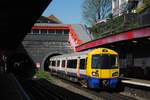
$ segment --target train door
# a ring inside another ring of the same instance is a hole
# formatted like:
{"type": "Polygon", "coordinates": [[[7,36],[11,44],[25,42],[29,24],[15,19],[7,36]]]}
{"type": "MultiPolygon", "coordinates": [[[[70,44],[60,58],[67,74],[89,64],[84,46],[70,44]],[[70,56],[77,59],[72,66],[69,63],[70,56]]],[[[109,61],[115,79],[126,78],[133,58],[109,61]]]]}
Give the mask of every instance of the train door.
{"type": "Polygon", "coordinates": [[[78,59],[78,62],[77,66],[78,64],[77,69],[77,76],[81,77],[79,76],[85,76],[86,74],[86,66],[87,58],[86,57],[82,57],[78,59]]]}

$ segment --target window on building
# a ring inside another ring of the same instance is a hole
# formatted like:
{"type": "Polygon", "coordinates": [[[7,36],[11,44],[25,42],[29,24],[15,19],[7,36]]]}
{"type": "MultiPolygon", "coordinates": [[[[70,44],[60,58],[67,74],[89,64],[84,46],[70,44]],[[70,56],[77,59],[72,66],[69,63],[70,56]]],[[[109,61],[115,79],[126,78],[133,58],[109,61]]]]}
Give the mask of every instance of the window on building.
{"type": "Polygon", "coordinates": [[[63,31],[61,30],[56,30],[56,34],[60,35],[60,33],[61,35],[63,31]]]}
{"type": "Polygon", "coordinates": [[[86,69],[86,59],[80,59],[80,67],[78,68],[82,69],[86,69]]]}
{"type": "Polygon", "coordinates": [[[39,29],[34,29],[32,30],[33,34],[39,34],[39,29]]]}
{"type": "Polygon", "coordinates": [[[64,30],[64,34],[67,34],[65,35],[69,34],[69,30],[64,30]]]}
{"type": "Polygon", "coordinates": [[[114,0],[114,6],[115,8],[119,8],[119,0],[114,0]]]}
{"type": "Polygon", "coordinates": [[[46,33],[47,35],[47,29],[41,29],[41,34],[45,35],[46,33]]]}
{"type": "Polygon", "coordinates": [[[42,20],[42,23],[48,23],[48,20],[42,20]]]}
{"type": "Polygon", "coordinates": [[[68,60],[67,63],[67,68],[76,68],[77,64],[77,59],[72,59],[74,60],[68,60]]]}
{"type": "Polygon", "coordinates": [[[127,2],[127,0],[121,0],[121,4],[123,4],[127,2]]]}
{"type": "Polygon", "coordinates": [[[55,34],[55,30],[48,30],[48,34],[55,34]]]}
{"type": "Polygon", "coordinates": [[[41,20],[37,20],[36,24],[37,23],[41,23],[41,20]]]}
{"type": "Polygon", "coordinates": [[[62,67],[66,67],[65,66],[66,61],[64,60],[62,60],[62,67]]]}

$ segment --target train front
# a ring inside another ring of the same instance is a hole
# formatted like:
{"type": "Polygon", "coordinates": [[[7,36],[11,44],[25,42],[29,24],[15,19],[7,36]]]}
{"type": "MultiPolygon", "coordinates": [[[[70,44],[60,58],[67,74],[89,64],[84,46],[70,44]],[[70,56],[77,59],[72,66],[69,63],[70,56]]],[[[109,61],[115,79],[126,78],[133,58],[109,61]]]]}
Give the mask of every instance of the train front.
{"type": "Polygon", "coordinates": [[[88,55],[87,72],[87,76],[91,77],[89,78],[88,79],[88,84],[90,88],[102,88],[107,87],[112,88],[116,88],[117,84],[118,86],[119,80],[119,67],[118,60],[119,56],[118,58],[118,53],[112,50],[104,48],[98,48],[100,49],[96,49],[89,53],[88,55]]]}

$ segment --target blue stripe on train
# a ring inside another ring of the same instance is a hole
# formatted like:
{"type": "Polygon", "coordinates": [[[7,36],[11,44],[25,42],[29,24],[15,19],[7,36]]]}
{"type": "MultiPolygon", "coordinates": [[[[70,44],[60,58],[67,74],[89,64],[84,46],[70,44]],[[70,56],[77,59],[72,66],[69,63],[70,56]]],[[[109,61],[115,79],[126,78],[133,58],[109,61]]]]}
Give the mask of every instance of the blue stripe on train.
{"type": "MultiPolygon", "coordinates": [[[[103,81],[107,81],[109,83],[105,83],[109,86],[107,87],[114,88],[118,85],[118,84],[120,80],[119,78],[112,78],[106,79],[96,78],[84,75],[80,74],[80,76],[84,78],[86,81],[87,79],[88,84],[90,88],[101,88],[103,85],[104,87],[104,85],[103,81]]],[[[67,75],[74,77],[77,77],[77,74],[75,73],[67,72],[67,75]]],[[[58,71],[58,73],[65,74],[66,74],[65,71],[58,71]]]]}
{"type": "Polygon", "coordinates": [[[88,82],[89,87],[92,88],[100,88],[106,85],[106,87],[115,88],[117,87],[115,86],[117,86],[119,82],[119,78],[115,78],[103,79],[97,78],[86,76],[85,77],[85,78],[88,82]]]}

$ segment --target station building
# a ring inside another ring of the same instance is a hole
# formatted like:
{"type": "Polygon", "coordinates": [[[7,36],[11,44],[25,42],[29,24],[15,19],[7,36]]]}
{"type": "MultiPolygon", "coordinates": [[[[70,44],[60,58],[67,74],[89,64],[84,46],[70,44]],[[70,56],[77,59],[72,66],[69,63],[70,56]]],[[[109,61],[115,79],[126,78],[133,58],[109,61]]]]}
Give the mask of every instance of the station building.
{"type": "Polygon", "coordinates": [[[48,17],[41,16],[37,21],[32,27],[31,31],[28,33],[24,39],[23,43],[22,41],[24,47],[28,53],[37,65],[39,66],[39,65],[43,67],[44,65],[46,70],[48,67],[48,62],[50,57],[56,55],[64,54],[68,53],[75,52],[75,47],[84,43],[91,40],[91,38],[85,26],[80,24],[63,24],[56,16],[52,15],[48,17]]]}

